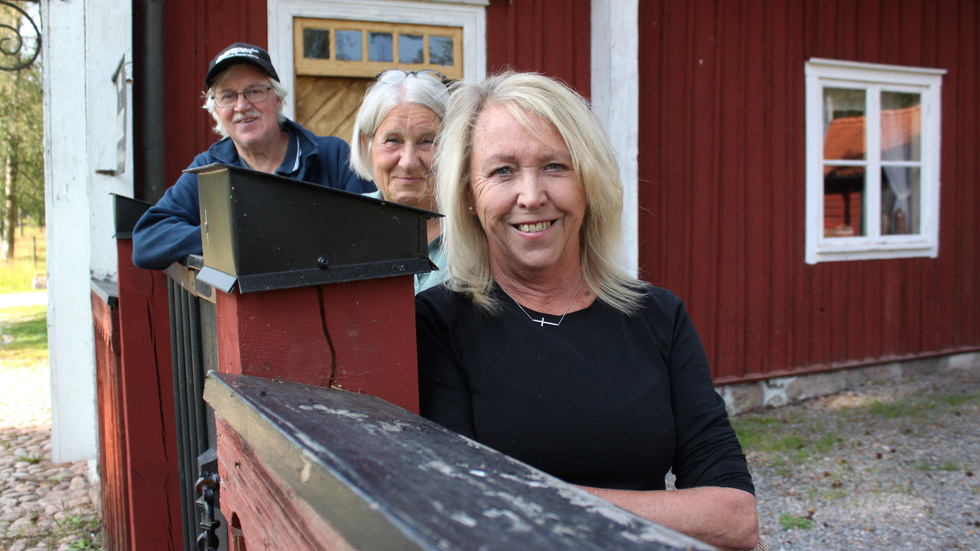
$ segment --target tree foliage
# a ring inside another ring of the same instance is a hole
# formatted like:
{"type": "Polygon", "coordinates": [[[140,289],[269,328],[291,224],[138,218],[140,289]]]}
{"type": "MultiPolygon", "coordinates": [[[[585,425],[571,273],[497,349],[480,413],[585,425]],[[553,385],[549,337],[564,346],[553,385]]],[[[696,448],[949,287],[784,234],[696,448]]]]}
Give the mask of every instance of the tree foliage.
{"type": "MultiPolygon", "coordinates": [[[[4,199],[0,204],[0,217],[3,221],[4,251],[8,256],[14,253],[8,240],[15,224],[21,216],[26,216],[40,224],[44,223],[43,105],[40,57],[32,64],[21,69],[0,71],[0,184],[4,199]]],[[[0,53],[6,56],[32,56],[30,40],[40,40],[31,36],[33,29],[25,14],[0,3],[0,53]],[[18,51],[13,48],[23,42],[24,46],[18,51]],[[18,31],[21,35],[13,36],[18,31]]],[[[37,8],[28,6],[26,10],[34,10],[33,20],[37,23],[37,8]]],[[[9,59],[5,59],[5,66],[10,66],[9,59]]]]}

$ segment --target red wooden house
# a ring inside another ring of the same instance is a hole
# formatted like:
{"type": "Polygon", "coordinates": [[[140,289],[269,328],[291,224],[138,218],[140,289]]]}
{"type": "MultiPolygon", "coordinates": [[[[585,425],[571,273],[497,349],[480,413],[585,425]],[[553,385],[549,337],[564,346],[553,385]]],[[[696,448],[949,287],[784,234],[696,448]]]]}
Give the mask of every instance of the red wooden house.
{"type": "MultiPolygon", "coordinates": [[[[975,306],[980,279],[976,217],[980,115],[976,106],[979,47],[974,37],[980,11],[974,1],[935,2],[909,0],[895,6],[849,0],[759,3],[754,1],[698,2],[677,1],[603,2],[543,0],[499,1],[464,3],[485,11],[485,64],[473,74],[489,74],[508,67],[557,75],[589,97],[598,74],[610,75],[599,56],[629,54],[589,38],[609,39],[609,31],[594,31],[595,12],[636,13],[633,20],[612,23],[617,41],[635,40],[635,72],[613,72],[613,87],[638,86],[635,107],[600,105],[605,110],[620,108],[636,119],[623,123],[613,117],[608,132],[618,141],[622,132],[636,132],[635,160],[623,151],[625,164],[636,162],[636,180],[625,182],[635,194],[636,261],[643,279],[670,289],[686,300],[708,350],[719,384],[979,350],[980,316],[975,306]],[[929,152],[939,180],[921,185],[941,185],[936,212],[937,241],[921,256],[907,257],[908,251],[865,259],[807,262],[807,232],[823,228],[807,219],[807,157],[821,144],[808,141],[805,67],[814,58],[887,66],[898,70],[924,68],[943,70],[936,115],[940,150],[929,152]]],[[[226,44],[240,39],[266,45],[273,34],[280,45],[293,39],[269,30],[269,13],[290,2],[170,0],[163,11],[165,105],[163,181],[169,186],[193,156],[215,140],[208,115],[200,107],[201,77],[211,57],[226,44]]],[[[326,16],[334,3],[338,18],[354,19],[346,2],[320,2],[326,16]]],[[[366,6],[359,15],[375,22],[379,16],[366,6]]],[[[420,2],[444,10],[440,2],[420,2]]]]}
{"type": "MultiPolygon", "coordinates": [[[[201,107],[202,77],[211,58],[230,42],[245,41],[267,46],[290,93],[289,115],[318,132],[349,136],[349,116],[377,67],[397,61],[374,61],[367,45],[359,65],[349,70],[335,54],[304,51],[305,32],[438,36],[454,44],[449,59],[419,58],[457,78],[479,78],[506,68],[541,72],[564,79],[591,100],[622,156],[629,249],[640,277],[682,296],[706,346],[717,384],[725,385],[899,362],[976,362],[980,348],[980,221],[980,113],[975,100],[980,92],[980,6],[974,0],[877,2],[854,0],[699,1],[677,0],[490,0],[430,1],[170,0],[166,3],[134,2],[134,72],[134,128],[137,174],[144,175],[134,197],[153,202],[195,155],[215,140],[208,114],[201,107]],[[151,107],[159,86],[166,91],[162,112],[151,107]]],[[[149,277],[134,283],[151,293],[149,277]]],[[[120,294],[125,274],[120,258],[120,294]]]]}

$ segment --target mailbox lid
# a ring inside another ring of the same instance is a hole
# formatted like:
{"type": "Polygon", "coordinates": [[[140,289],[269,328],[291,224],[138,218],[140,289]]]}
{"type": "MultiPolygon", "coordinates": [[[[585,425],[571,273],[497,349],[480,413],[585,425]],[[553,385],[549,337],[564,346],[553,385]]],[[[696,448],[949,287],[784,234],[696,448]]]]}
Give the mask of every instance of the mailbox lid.
{"type": "Polygon", "coordinates": [[[427,272],[433,268],[428,256],[426,221],[439,214],[280,176],[219,164],[214,164],[189,170],[198,175],[205,271],[210,268],[236,280],[242,292],[311,285],[427,272]]]}

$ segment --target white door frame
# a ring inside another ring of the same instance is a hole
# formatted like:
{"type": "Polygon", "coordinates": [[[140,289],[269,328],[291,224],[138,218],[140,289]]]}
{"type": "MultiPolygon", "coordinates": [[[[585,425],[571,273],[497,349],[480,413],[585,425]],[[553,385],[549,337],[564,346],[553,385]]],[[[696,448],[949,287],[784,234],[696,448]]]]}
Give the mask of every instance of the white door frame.
{"type": "MultiPolygon", "coordinates": [[[[471,2],[448,2],[387,0],[267,0],[269,53],[274,65],[279,68],[280,81],[287,90],[294,90],[293,17],[306,17],[417,24],[454,26],[463,28],[463,58],[464,80],[483,80],[486,70],[486,28],[485,1],[471,2]]],[[[288,101],[283,113],[290,118],[294,118],[294,106],[288,101]]]]}

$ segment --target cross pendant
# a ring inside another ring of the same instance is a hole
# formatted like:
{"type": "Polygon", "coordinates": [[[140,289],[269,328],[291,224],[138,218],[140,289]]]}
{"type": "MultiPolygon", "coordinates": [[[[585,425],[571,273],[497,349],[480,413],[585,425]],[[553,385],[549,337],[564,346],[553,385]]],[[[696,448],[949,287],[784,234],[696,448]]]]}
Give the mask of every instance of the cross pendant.
{"type": "Polygon", "coordinates": [[[533,318],[530,320],[536,323],[539,323],[541,327],[544,327],[544,325],[555,326],[557,327],[560,324],[556,323],[547,321],[542,317],[541,319],[533,319],[533,318]]]}

